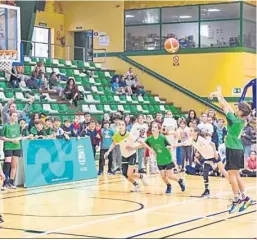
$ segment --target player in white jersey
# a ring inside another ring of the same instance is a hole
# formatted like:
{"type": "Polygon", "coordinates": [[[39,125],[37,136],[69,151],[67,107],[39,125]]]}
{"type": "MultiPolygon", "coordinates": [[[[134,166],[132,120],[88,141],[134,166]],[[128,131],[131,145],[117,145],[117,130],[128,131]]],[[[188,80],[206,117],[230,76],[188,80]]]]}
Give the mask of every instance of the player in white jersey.
{"type": "MultiPolygon", "coordinates": [[[[228,179],[228,174],[224,167],[223,163],[222,163],[216,150],[215,144],[211,142],[205,138],[201,136],[200,137],[201,130],[195,127],[192,131],[192,135],[190,139],[186,142],[182,143],[181,145],[188,144],[192,145],[201,155],[204,160],[203,172],[203,176],[205,188],[205,190],[201,196],[203,197],[206,196],[210,195],[209,184],[209,172],[214,168],[214,164],[218,164],[217,165],[221,173],[228,179]]],[[[181,146],[177,145],[175,146],[181,146]]]]}

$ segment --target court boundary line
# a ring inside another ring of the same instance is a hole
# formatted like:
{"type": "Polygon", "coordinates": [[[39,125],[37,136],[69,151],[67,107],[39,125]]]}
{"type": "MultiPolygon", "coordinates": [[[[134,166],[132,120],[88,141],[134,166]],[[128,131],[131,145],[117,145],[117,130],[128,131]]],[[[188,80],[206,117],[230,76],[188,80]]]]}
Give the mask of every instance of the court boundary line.
{"type": "MultiPolygon", "coordinates": [[[[50,234],[53,232],[65,231],[68,230],[75,229],[79,227],[83,227],[91,225],[98,223],[103,223],[101,222],[109,221],[117,219],[135,214],[135,212],[132,213],[129,213],[121,215],[94,220],[93,221],[79,224],[67,226],[66,227],[58,228],[53,230],[49,230],[44,233],[40,234],[36,234],[29,237],[27,238],[35,238],[50,234]]],[[[197,199],[188,200],[181,202],[171,203],[163,205],[156,206],[152,208],[148,208],[138,212],[136,212],[141,214],[146,213],[150,211],[155,211],[153,210],[161,209],[166,207],[175,206],[180,204],[183,205],[187,203],[190,203],[206,199],[204,198],[199,198],[201,199],[195,198],[197,199]]],[[[231,191],[225,191],[227,192],[222,192],[217,194],[211,195],[211,197],[216,196],[222,196],[231,194],[231,191]]],[[[246,190],[252,189],[256,189],[256,186],[254,186],[246,188],[246,190]]]]}
{"type": "Polygon", "coordinates": [[[162,237],[160,237],[160,239],[164,239],[174,236],[187,232],[195,230],[201,228],[209,226],[215,224],[225,221],[229,219],[233,219],[239,217],[249,214],[256,212],[257,210],[253,210],[253,211],[248,212],[238,215],[223,219],[215,221],[216,222],[213,222],[199,226],[189,229],[185,230],[172,234],[162,237]]]}

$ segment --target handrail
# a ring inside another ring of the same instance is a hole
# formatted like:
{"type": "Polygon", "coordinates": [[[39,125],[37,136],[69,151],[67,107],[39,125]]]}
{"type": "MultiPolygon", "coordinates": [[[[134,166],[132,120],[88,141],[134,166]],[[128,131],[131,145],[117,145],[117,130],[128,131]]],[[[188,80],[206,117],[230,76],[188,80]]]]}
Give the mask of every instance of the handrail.
{"type": "Polygon", "coordinates": [[[118,57],[127,62],[138,68],[143,71],[154,77],[170,86],[176,89],[190,97],[207,106],[213,109],[221,114],[224,114],[224,111],[220,108],[214,104],[204,100],[196,94],[170,80],[159,74],[155,72],[141,64],[131,59],[126,56],[121,54],[122,55],[118,55],[118,57]]]}

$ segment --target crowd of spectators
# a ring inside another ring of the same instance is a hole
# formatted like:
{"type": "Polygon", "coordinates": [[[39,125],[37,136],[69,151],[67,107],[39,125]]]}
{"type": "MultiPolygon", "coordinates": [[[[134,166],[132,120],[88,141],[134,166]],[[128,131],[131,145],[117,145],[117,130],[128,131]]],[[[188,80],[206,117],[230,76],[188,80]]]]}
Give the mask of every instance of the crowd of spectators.
{"type": "MultiPolygon", "coordinates": [[[[119,127],[120,120],[124,119],[127,131],[137,138],[145,138],[151,134],[151,125],[154,121],[159,123],[163,133],[171,144],[175,144],[178,142],[185,142],[190,138],[192,129],[197,128],[201,129],[201,134],[214,143],[222,161],[226,163],[225,148],[224,140],[225,141],[227,132],[225,123],[225,119],[217,118],[213,109],[203,113],[198,117],[194,111],[190,110],[188,114],[185,118],[174,118],[172,112],[167,111],[165,115],[157,112],[155,120],[150,116],[140,114],[135,118],[129,115],[126,115],[119,111],[114,114],[104,114],[103,119],[99,122],[91,118],[90,113],[85,113],[84,116],[75,116],[72,122],[66,118],[63,122],[57,117],[49,117],[39,113],[34,113],[29,122],[26,117],[30,106],[33,102],[33,97],[23,111],[18,111],[15,104],[12,100],[5,104],[2,110],[3,127],[2,138],[10,138],[8,129],[14,122],[13,118],[16,118],[20,129],[20,133],[15,135],[15,140],[8,139],[13,143],[25,139],[62,139],[79,138],[88,136],[91,140],[94,157],[98,151],[100,152],[99,167],[99,175],[103,175],[105,162],[104,155],[108,150],[112,143],[112,137],[119,127]]],[[[172,154],[173,160],[176,166],[175,172],[185,172],[189,174],[201,174],[202,168],[202,159],[199,153],[194,151],[191,145],[185,145],[173,149],[172,154]]],[[[254,128],[256,125],[256,117],[250,116],[248,122],[245,127],[241,137],[244,144],[245,164],[245,168],[241,172],[242,176],[246,176],[251,177],[256,176],[256,135],[254,128]]],[[[142,148],[137,150],[137,157],[139,172],[144,174],[148,171],[147,166],[149,166],[149,174],[155,174],[159,172],[154,158],[146,149],[142,148]]],[[[121,153],[118,145],[116,146],[108,157],[109,161],[108,166],[108,173],[113,175],[117,173],[121,170],[121,153]]],[[[217,176],[221,174],[214,168],[210,174],[217,176]]],[[[19,157],[21,153],[13,152],[14,157],[19,157]]],[[[4,149],[5,153],[9,150],[4,149]]]]}

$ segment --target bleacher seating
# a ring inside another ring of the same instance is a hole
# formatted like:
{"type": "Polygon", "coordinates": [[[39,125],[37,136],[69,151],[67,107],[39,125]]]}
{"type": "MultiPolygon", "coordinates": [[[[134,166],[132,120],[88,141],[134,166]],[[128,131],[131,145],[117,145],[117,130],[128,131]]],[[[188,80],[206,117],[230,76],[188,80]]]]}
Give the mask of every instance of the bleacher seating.
{"type": "MultiPolygon", "coordinates": [[[[23,109],[28,100],[24,95],[28,92],[32,92],[35,96],[35,101],[31,107],[29,113],[40,112],[54,116],[58,116],[62,119],[67,118],[73,118],[75,114],[81,115],[85,112],[89,112],[96,118],[101,120],[103,113],[111,113],[120,110],[127,114],[135,115],[139,113],[145,114],[154,115],[158,112],[164,112],[170,109],[176,117],[182,115],[181,109],[175,107],[173,104],[167,103],[158,96],[153,96],[148,90],[144,96],[123,96],[114,94],[111,89],[111,79],[115,72],[115,71],[102,68],[100,64],[91,62],[75,61],[70,61],[62,59],[48,59],[24,56],[24,75],[30,75],[36,63],[40,60],[44,61],[46,69],[46,75],[49,76],[53,70],[54,71],[68,77],[73,77],[78,85],[79,91],[83,93],[84,98],[79,101],[77,108],[70,106],[69,101],[59,101],[57,93],[50,91],[44,91],[25,89],[20,88],[16,89],[10,88],[4,73],[0,71],[0,101],[3,105],[9,99],[14,97],[16,101],[18,110],[23,109]],[[94,75],[90,78],[84,71],[87,70],[94,70],[94,75]],[[40,94],[46,96],[45,99],[40,99],[40,94]]],[[[60,85],[64,87],[66,83],[60,83],[60,85]]]]}

